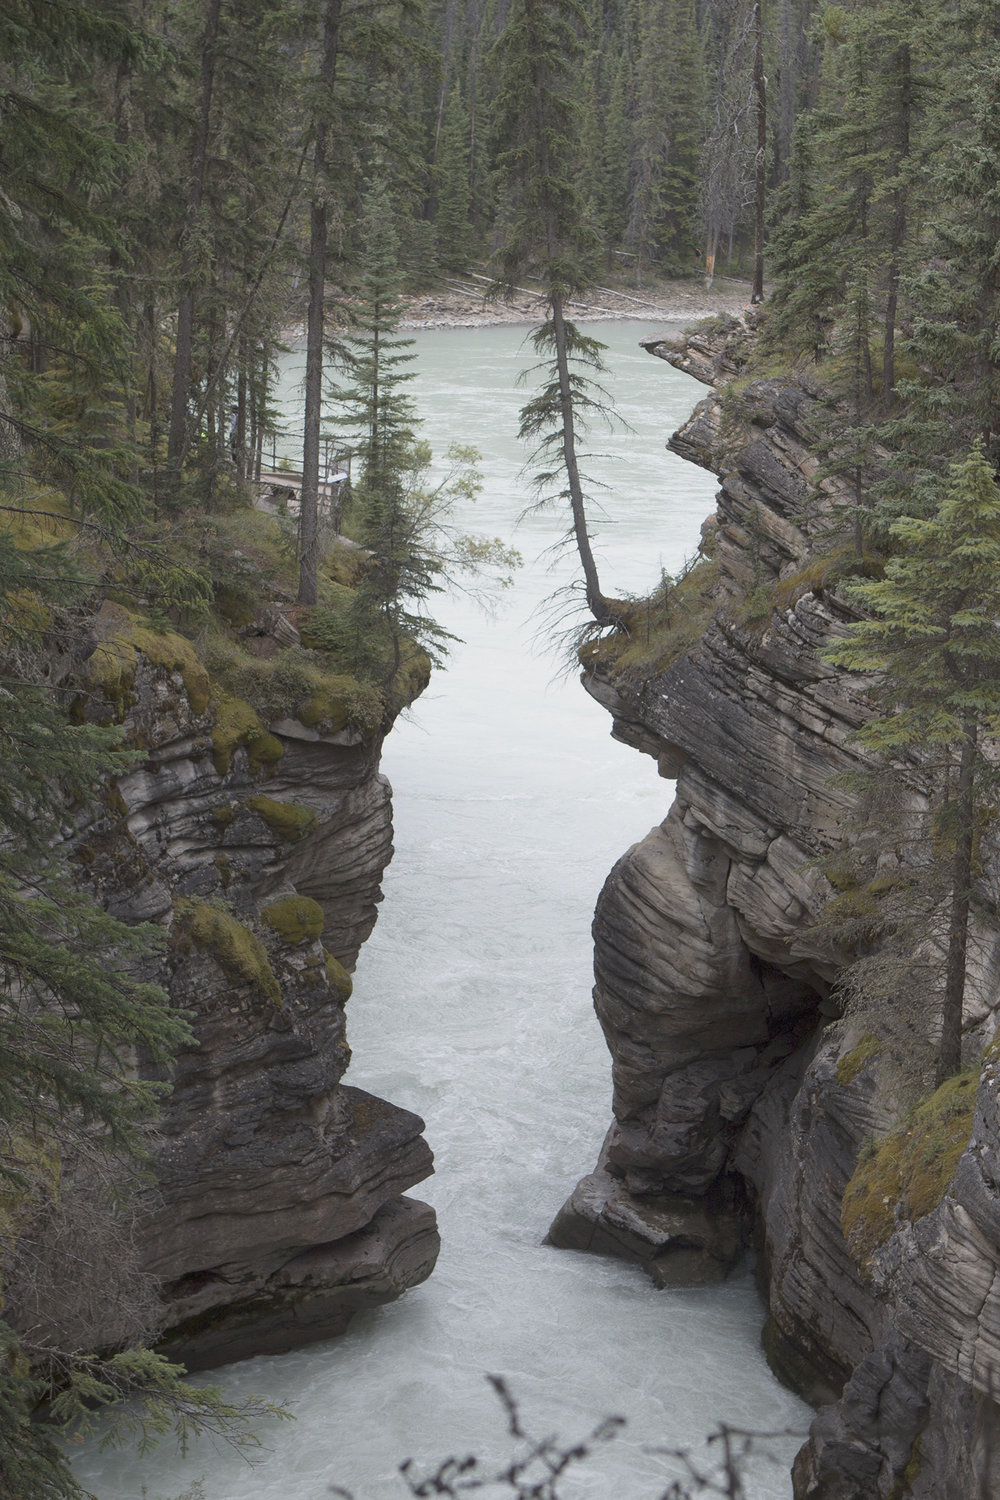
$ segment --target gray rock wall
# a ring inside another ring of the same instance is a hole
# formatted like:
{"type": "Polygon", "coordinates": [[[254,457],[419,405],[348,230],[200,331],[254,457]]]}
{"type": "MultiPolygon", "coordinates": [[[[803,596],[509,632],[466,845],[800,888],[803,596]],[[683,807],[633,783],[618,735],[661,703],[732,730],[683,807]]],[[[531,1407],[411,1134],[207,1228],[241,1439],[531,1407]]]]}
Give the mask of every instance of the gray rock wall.
{"type": "Polygon", "coordinates": [[[154,1147],[159,1205],[142,1226],[142,1262],[163,1284],[166,1350],[195,1369],[340,1333],[357,1310],[391,1299],[430,1274],[440,1245],[432,1209],[404,1195],[433,1169],[418,1117],[341,1082],[350,1059],[345,1018],[351,970],[375,920],[382,874],[392,852],[390,787],[377,770],[382,739],[353,730],[327,735],[290,720],[275,724],[266,767],[240,746],[221,760],[212,742],[215,711],[194,712],[182,676],[139,652],[124,721],[128,738],[144,747],[144,761],[120,781],[98,816],[87,815],[75,838],[81,862],[107,906],[124,920],[158,922],[166,933],[165,957],[150,973],[191,1016],[197,1044],[178,1055],[154,1147]],[[269,923],[274,910],[305,915],[305,926],[269,923]]]}
{"type": "MultiPolygon", "coordinates": [[[[850,735],[866,716],[865,683],[821,662],[815,648],[851,618],[850,606],[804,571],[810,537],[824,527],[839,496],[832,480],[817,485],[809,444],[817,393],[796,380],[751,382],[723,410],[717,393],[741,370],[749,334],[659,343],[650,350],[716,387],[670,444],[680,454],[721,476],[717,514],[705,527],[718,568],[717,612],[700,642],[674,663],[623,673],[611,654],[590,656],[584,685],[612,713],[615,736],[656,757],[662,774],[676,779],[676,799],[663,824],[625,854],[609,877],[595,911],[595,1005],[613,1060],[614,1118],[596,1172],[582,1182],[551,1228],[552,1242],[638,1259],[658,1284],[723,1275],[754,1236],[770,1305],[765,1343],[776,1370],[822,1408],[794,1473],[797,1500],[896,1500],[1000,1494],[997,1338],[1000,1328],[1000,1136],[998,1063],[985,1065],[972,1140],[940,1207],[913,1223],[903,1220],[863,1273],[841,1232],[841,1203],[864,1141],[886,1134],[899,1112],[868,1068],[838,1069],[862,1037],[857,1025],[839,1020],[834,980],[848,956],[812,925],[832,891],[815,861],[838,846],[854,810],[850,794],[830,779],[856,761],[850,735]],[[777,609],[749,617],[737,601],[760,584],[783,584],[777,609]]],[[[978,934],[979,975],[986,1001],[967,1017],[970,1061],[995,1029],[998,996],[997,923],[986,916],[978,934]]]]}

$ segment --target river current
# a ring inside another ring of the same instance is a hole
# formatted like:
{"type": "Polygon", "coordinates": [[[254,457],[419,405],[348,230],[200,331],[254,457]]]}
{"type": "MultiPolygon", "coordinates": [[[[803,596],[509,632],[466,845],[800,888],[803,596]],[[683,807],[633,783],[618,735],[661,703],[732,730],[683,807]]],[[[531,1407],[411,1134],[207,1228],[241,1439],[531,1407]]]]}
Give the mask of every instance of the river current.
{"type": "MultiPolygon", "coordinates": [[[[748,1270],[720,1288],[656,1291],[634,1266],[543,1247],[547,1225],[580,1176],[593,1168],[610,1115],[610,1064],[591,1005],[591,915],[600,886],[617,857],[665,816],[673,793],[650,760],[610,740],[610,721],[541,640],[540,606],[574,575],[573,558],[551,555],[567,524],[558,510],[518,519],[529,497],[517,437],[518,373],[534,362],[519,327],[420,332],[412,388],[435,453],[457,440],[481,450],[485,490],[460,524],[517,545],[526,562],[490,617],[462,596],[440,596],[432,612],[463,641],[386,744],[383,765],[394,787],[396,855],[386,875],[380,920],[360,959],[347,1021],[354,1057],[347,1080],[423,1115],[437,1175],[412,1191],[437,1207],[444,1249],[432,1279],[391,1306],[360,1316],[342,1339],[211,1373],[233,1397],[252,1392],[289,1404],[297,1420],[263,1428],[264,1453],[252,1469],[230,1450],[201,1443],[183,1460],[167,1440],[150,1459],[90,1449],[79,1458],[78,1477],[103,1500],[176,1500],[322,1500],[337,1485],[359,1500],[403,1500],[408,1492],[396,1466],[410,1456],[422,1473],[453,1453],[498,1463],[514,1451],[486,1372],[504,1375],[530,1431],[576,1441],[611,1413],[628,1419],[619,1437],[572,1471],[560,1493],[564,1500],[654,1500],[682,1470],[662,1449],[694,1449],[720,1424],[782,1435],[757,1442],[747,1490],[751,1500],[788,1500],[788,1468],[810,1413],[772,1378],[759,1347],[763,1311],[748,1270]]],[[[714,493],[714,479],[664,451],[665,440],[703,394],[695,382],[637,348],[652,326],[626,321],[593,329],[608,346],[608,386],[631,430],[594,438],[604,457],[588,467],[607,483],[596,550],[607,593],[644,592],[694,550],[714,493]]],[[[302,360],[293,354],[284,373],[291,402],[302,360]]]]}

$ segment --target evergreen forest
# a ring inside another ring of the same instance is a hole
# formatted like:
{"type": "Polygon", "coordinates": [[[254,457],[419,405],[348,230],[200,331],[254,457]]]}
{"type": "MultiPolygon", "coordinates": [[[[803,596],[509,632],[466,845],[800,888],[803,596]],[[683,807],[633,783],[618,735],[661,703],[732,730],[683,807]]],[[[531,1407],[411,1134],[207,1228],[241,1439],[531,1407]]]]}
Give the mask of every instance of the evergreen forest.
{"type": "Polygon", "coordinates": [[[475,453],[455,449],[445,481],[430,483],[397,327],[407,293],[459,283],[501,300],[524,286],[537,292],[545,385],[523,410],[522,435],[537,444],[543,483],[560,476],[596,632],[629,624],[596,576],[575,460],[574,423],[595,400],[583,374],[600,368],[600,347],[571,322],[572,304],[589,286],[644,287],[656,278],[740,277],[761,309],[752,369],[805,372],[828,393],[829,425],[815,433],[819,462],[853,489],[829,548],[872,620],[835,658],[844,666],[889,673],[891,691],[870,747],[891,755],[947,747],[940,820],[951,912],[940,1078],[957,1071],[969,893],[980,809],[992,800],[996,767],[983,749],[1000,724],[994,627],[1000,522],[1000,9],[986,0],[343,0],[7,0],[0,9],[0,1152],[0,1492],[26,1500],[77,1494],[57,1438],[124,1400],[126,1435],[148,1441],[174,1424],[241,1435],[265,1407],[236,1411],[150,1351],[140,1288],[111,1353],[33,1341],[2,1314],[24,1265],[23,1245],[73,1171],[95,1184],[108,1222],[143,1188],[145,1138],[166,1085],[132,1079],[126,1061],[138,1049],[165,1069],[190,1033],[143,966],[162,934],[109,917],[59,846],[67,816],[135,760],[76,685],[93,650],[88,621],[107,602],[189,668],[186,643],[198,636],[225,701],[248,698],[248,666],[232,636],[262,580],[282,574],[300,606],[302,651],[254,710],[275,713],[282,693],[320,701],[332,678],[349,685],[349,714],[370,734],[386,729],[448,646],[425,604],[455,571],[510,570],[508,551],[451,534],[447,504],[476,488],[475,453]],[[266,536],[250,495],[280,425],[273,388],[276,355],[299,328],[307,340],[299,528],[279,517],[266,536]],[[349,449],[354,464],[350,502],[336,522],[374,564],[331,563],[324,544],[323,465],[349,449]],[[934,649],[905,655],[915,619],[934,649]]]}

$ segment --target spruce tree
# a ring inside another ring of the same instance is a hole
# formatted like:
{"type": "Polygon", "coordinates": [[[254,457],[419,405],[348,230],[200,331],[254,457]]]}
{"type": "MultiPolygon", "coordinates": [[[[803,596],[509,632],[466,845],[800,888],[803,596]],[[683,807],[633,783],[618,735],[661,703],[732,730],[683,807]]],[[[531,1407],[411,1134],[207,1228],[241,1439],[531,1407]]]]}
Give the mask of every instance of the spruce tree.
{"type": "Polygon", "coordinates": [[[498,83],[494,112],[504,237],[494,257],[493,297],[512,296],[522,278],[533,274],[539,281],[548,316],[532,337],[536,351],[544,357],[544,383],[538,395],[522,410],[521,435],[539,441],[539,486],[543,493],[561,479],[560,496],[569,503],[572,534],[582,567],[587,607],[598,625],[614,623],[615,611],[602,592],[591,542],[578,450],[579,429],[587,416],[608,411],[602,395],[573,364],[600,370],[600,344],[582,334],[566,315],[567,302],[588,285],[595,240],[576,181],[574,143],[579,138],[583,15],[576,0],[512,0],[505,26],[492,52],[498,83]]]}
{"type": "Polygon", "coordinates": [[[435,176],[436,209],[434,223],[437,262],[443,269],[458,271],[467,269],[472,249],[472,227],[470,217],[472,198],[470,179],[469,122],[460,86],[457,82],[450,91],[443,114],[435,176]]]}
{"type": "Polygon", "coordinates": [[[469,537],[453,530],[449,515],[456,501],[474,499],[479,487],[475,450],[453,446],[443,477],[430,481],[430,449],[417,439],[418,415],[409,388],[412,339],[398,337],[401,279],[394,207],[384,176],[378,174],[367,188],[361,225],[361,273],[352,301],[354,325],[342,344],[351,383],[331,389],[331,401],[339,411],[339,426],[351,435],[360,470],[352,501],[351,530],[367,556],[343,625],[328,622],[337,632],[335,644],[355,674],[375,682],[381,691],[388,724],[404,694],[393,692],[400,673],[417,649],[439,663],[453,637],[427,610],[427,601],[460,577],[491,574],[503,583],[518,556],[496,540],[469,537]]]}
{"type": "Polygon", "coordinates": [[[697,246],[697,225],[700,191],[699,169],[704,127],[705,93],[704,57],[693,0],[645,0],[639,7],[631,208],[627,242],[635,249],[637,278],[648,264],[655,261],[668,275],[688,272],[697,246]]]}
{"type": "Polygon", "coordinates": [[[890,530],[900,552],[887,563],[885,579],[852,585],[848,594],[873,615],[853,625],[846,639],[832,643],[824,654],[841,667],[879,674],[871,692],[877,712],[857,734],[858,743],[878,758],[914,766],[930,787],[933,858],[945,866],[946,900],[937,917],[946,953],[941,1000],[941,1034],[936,1074],[939,1083],[961,1067],[962,1014],[966,987],[969,921],[975,895],[977,843],[990,813],[998,775],[990,744],[1000,732],[1000,538],[1000,486],[980,446],[949,467],[933,517],[898,519],[890,530]]]}

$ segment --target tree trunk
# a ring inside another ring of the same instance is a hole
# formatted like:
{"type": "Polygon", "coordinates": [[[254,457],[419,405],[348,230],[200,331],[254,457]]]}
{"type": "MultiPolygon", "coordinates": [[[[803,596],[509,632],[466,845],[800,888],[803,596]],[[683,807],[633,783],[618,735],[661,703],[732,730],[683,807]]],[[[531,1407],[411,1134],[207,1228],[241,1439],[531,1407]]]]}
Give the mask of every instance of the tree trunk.
{"type": "Polygon", "coordinates": [[[757,148],[755,166],[755,254],[751,304],[760,304],[764,298],[764,249],[766,174],[766,83],[764,71],[761,0],[757,0],[753,10],[755,31],[753,77],[757,130],[757,148]]]}
{"type": "MultiPolygon", "coordinates": [[[[883,383],[883,404],[888,411],[895,404],[895,367],[894,348],[901,252],[906,232],[907,210],[906,194],[902,186],[897,185],[893,192],[893,216],[889,252],[889,266],[884,324],[883,383]]],[[[900,132],[898,158],[894,164],[897,176],[910,151],[910,126],[912,103],[912,74],[910,48],[904,45],[899,49],[898,62],[900,73],[900,132]]]]}
{"type": "Polygon", "coordinates": [[[708,231],[706,247],[704,284],[706,289],[711,289],[714,279],[718,234],[718,230],[715,224],[711,223],[708,231]]]}
{"type": "Polygon", "coordinates": [[[309,276],[302,485],[300,493],[298,603],[309,605],[317,600],[319,460],[322,401],[325,284],[327,239],[326,177],[330,106],[336,73],[342,0],[325,0],[323,27],[323,52],[320,80],[325,97],[317,109],[315,123],[310,231],[309,276]]]}
{"type": "Polygon", "coordinates": [[[180,270],[181,290],[178,305],[167,459],[167,466],[179,475],[186,443],[186,408],[192,355],[195,300],[192,278],[193,266],[192,239],[202,202],[208,146],[216,50],[220,20],[221,0],[210,0],[201,45],[201,71],[199,89],[198,121],[193,144],[189,177],[188,201],[180,270]]]}
{"type": "Polygon", "coordinates": [[[944,994],[942,1006],[942,1027],[936,1079],[938,1086],[961,1068],[962,1025],[965,986],[975,824],[974,772],[977,743],[976,725],[967,725],[961,744],[955,803],[957,824],[955,849],[952,861],[951,898],[944,994]]]}
{"type": "Polygon", "coordinates": [[[568,359],[562,297],[557,292],[550,297],[560,395],[563,457],[568,481],[574,536],[584,575],[587,605],[598,624],[610,623],[612,616],[601,589],[589,537],[584,500],[575,447],[574,411],[568,359]]]}

